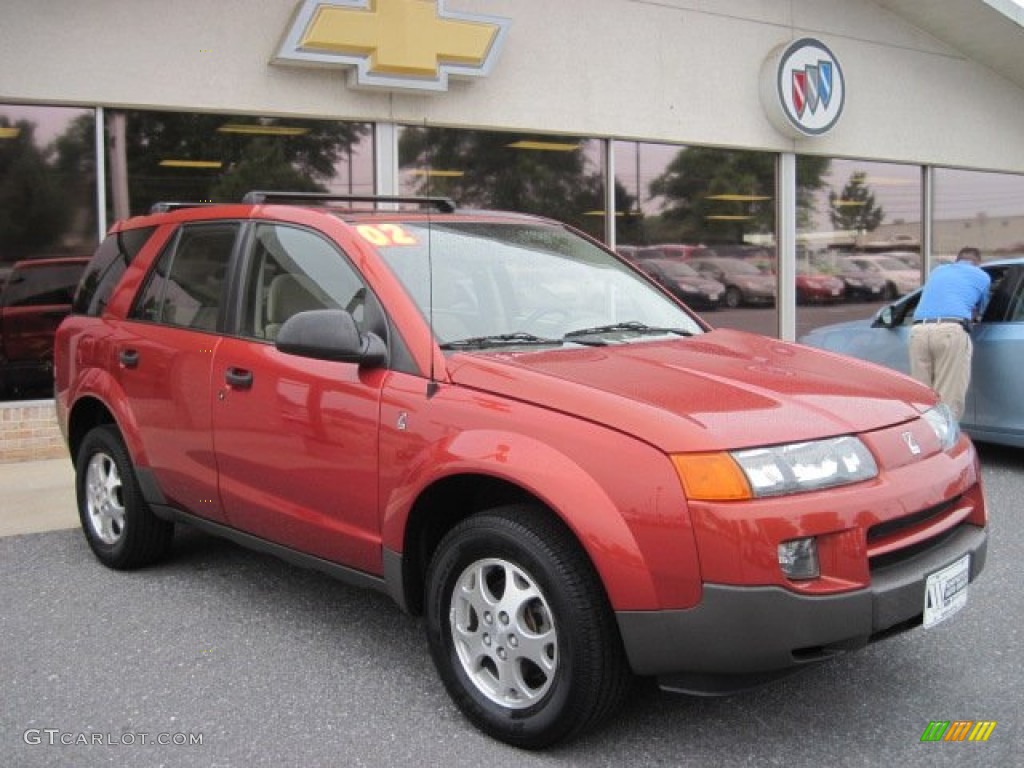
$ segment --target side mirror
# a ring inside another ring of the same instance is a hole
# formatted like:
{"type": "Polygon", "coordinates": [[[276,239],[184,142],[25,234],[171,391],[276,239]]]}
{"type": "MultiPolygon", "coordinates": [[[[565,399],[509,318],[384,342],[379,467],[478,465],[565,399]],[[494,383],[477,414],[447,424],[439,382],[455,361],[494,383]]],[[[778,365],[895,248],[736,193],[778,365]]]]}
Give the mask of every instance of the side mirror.
{"type": "Polygon", "coordinates": [[[896,320],[894,314],[893,306],[889,305],[879,310],[872,325],[876,327],[892,328],[899,324],[896,320]]]}
{"type": "Polygon", "coordinates": [[[361,334],[350,312],[338,309],[301,311],[289,318],[281,327],[276,338],[275,347],[283,353],[323,360],[356,363],[364,367],[380,367],[386,365],[388,360],[387,347],[383,340],[373,333],[361,334]]]}

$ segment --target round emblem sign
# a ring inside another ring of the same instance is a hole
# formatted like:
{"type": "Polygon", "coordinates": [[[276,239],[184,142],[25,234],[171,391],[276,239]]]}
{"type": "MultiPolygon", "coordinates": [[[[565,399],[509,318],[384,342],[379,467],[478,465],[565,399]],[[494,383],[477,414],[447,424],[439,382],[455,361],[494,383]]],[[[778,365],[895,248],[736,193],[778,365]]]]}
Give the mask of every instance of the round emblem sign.
{"type": "Polygon", "coordinates": [[[822,42],[811,38],[804,38],[776,48],[766,60],[761,71],[761,99],[768,117],[779,130],[796,138],[819,136],[825,134],[835,126],[842,112],[845,99],[845,82],[838,60],[822,42]]]}

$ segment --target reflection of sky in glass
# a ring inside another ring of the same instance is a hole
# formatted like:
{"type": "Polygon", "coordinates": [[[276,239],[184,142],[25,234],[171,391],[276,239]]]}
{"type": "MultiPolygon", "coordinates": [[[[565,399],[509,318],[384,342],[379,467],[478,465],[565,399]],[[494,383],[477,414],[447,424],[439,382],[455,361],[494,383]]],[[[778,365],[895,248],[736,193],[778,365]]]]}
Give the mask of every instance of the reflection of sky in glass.
{"type": "Polygon", "coordinates": [[[36,145],[43,147],[50,143],[63,132],[71,121],[83,114],[92,113],[91,109],[61,107],[25,106],[0,105],[0,116],[7,117],[12,124],[24,119],[36,125],[35,133],[36,145]]]}

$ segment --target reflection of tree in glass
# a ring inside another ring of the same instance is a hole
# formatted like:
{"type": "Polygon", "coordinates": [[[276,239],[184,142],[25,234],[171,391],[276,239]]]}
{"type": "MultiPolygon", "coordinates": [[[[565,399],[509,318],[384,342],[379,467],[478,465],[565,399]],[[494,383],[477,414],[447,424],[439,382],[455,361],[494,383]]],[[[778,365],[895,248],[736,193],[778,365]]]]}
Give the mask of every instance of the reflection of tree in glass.
{"type": "Polygon", "coordinates": [[[400,164],[403,171],[422,172],[410,184],[414,194],[451,196],[460,206],[508,210],[541,215],[571,224],[597,237],[603,237],[604,183],[601,169],[589,170],[584,143],[576,139],[513,135],[502,133],[436,128],[408,128],[402,132],[399,148],[400,164]],[[547,151],[514,148],[508,145],[522,140],[542,142],[579,143],[579,147],[566,151],[547,151]]]}
{"type": "Polygon", "coordinates": [[[0,127],[17,129],[12,136],[0,142],[0,261],[13,261],[56,245],[69,225],[70,218],[65,187],[54,161],[55,151],[52,146],[43,148],[37,146],[35,139],[36,126],[32,121],[20,120],[13,124],[5,117],[0,117],[0,127]]]}
{"type": "MultiPolygon", "coordinates": [[[[650,182],[651,197],[664,197],[664,209],[660,216],[647,218],[652,242],[676,242],[739,243],[748,234],[773,234],[775,226],[776,186],[775,177],[776,155],[771,153],[700,147],[681,148],[662,174],[650,182]]],[[[797,198],[798,222],[813,210],[813,192],[823,186],[822,178],[831,163],[827,158],[802,156],[797,166],[797,198]]]]}
{"type": "Polygon", "coordinates": [[[829,193],[830,219],[835,230],[850,230],[862,232],[874,231],[885,219],[884,209],[875,203],[875,197],[869,186],[865,183],[866,177],[865,172],[854,172],[839,195],[834,190],[829,193]]]}
{"type": "Polygon", "coordinates": [[[369,130],[368,124],[333,121],[230,117],[222,115],[149,112],[128,112],[126,116],[126,150],[132,212],[146,212],[153,203],[162,200],[234,202],[252,188],[297,191],[325,191],[327,182],[336,176],[338,164],[369,130]],[[160,164],[166,160],[219,162],[219,167],[203,168],[166,167],[160,164]],[[224,131],[226,124],[280,132],[274,135],[224,131]]]}

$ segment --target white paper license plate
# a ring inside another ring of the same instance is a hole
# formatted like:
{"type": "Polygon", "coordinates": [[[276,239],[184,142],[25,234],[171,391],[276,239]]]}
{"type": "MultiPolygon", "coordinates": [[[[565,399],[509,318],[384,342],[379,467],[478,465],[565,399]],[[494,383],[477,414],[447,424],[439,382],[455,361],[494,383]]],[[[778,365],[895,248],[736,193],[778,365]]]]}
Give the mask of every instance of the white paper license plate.
{"type": "Polygon", "coordinates": [[[968,594],[970,555],[966,555],[959,560],[937,572],[928,576],[926,583],[923,617],[923,627],[929,628],[947,619],[966,605],[968,594]]]}

